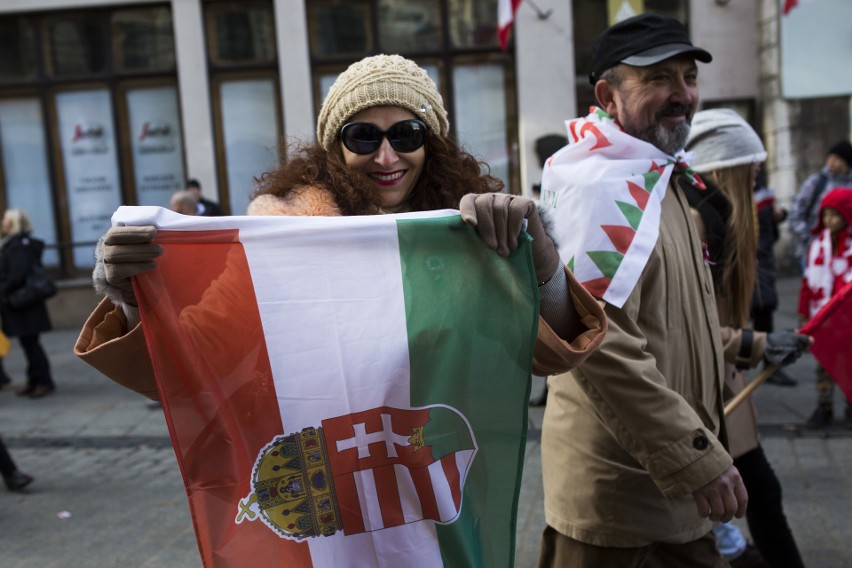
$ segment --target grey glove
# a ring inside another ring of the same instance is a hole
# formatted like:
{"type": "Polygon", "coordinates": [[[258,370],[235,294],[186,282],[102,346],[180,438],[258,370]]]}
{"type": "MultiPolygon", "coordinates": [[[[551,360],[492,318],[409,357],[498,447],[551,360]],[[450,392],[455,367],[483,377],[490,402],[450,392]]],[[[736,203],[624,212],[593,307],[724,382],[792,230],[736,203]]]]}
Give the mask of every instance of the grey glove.
{"type": "Polygon", "coordinates": [[[464,222],[476,228],[485,245],[505,257],[517,249],[523,219],[527,219],[527,231],[532,238],[532,253],[538,284],[542,285],[551,279],[560,265],[560,259],[554,243],[545,232],[535,201],[530,198],[502,193],[486,193],[482,194],[468,194],[462,197],[459,208],[464,222]]]}
{"type": "Polygon", "coordinates": [[[117,305],[128,305],[134,307],[138,305],[131,284],[131,277],[152,269],[156,266],[154,259],[162,255],[162,247],[151,242],[157,232],[156,226],[148,225],[146,226],[119,226],[110,228],[105,235],[101,237],[96,248],[96,262],[93,274],[93,281],[96,291],[108,297],[117,305]]]}
{"type": "Polygon", "coordinates": [[[778,366],[785,366],[791,364],[803,354],[809,348],[812,343],[811,337],[797,333],[790,329],[768,333],[766,339],[764,353],[764,358],[768,363],[778,366]]]}

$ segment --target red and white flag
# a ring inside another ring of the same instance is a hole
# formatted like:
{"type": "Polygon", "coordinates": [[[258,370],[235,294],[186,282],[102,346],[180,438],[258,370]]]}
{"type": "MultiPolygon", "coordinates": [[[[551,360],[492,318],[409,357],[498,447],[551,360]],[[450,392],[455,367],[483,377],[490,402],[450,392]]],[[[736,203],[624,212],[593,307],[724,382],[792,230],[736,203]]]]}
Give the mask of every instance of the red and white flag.
{"type": "Polygon", "coordinates": [[[852,401],[852,352],[850,348],[852,344],[852,281],[839,291],[798,331],[814,338],[810,351],[832,379],[844,393],[848,400],[852,401]]]}
{"type": "Polygon", "coordinates": [[[509,37],[515,14],[522,0],[498,0],[498,35],[502,51],[507,50],[509,37]]]}
{"type": "Polygon", "coordinates": [[[783,11],[783,15],[788,15],[790,11],[798,5],[798,0],[784,0],[783,11]]]}

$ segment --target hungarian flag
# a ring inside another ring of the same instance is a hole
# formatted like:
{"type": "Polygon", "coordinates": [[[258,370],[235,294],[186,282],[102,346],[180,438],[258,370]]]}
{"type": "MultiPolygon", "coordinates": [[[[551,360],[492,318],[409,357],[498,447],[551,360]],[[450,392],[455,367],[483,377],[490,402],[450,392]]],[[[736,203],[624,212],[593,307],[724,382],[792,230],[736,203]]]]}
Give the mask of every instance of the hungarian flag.
{"type": "Polygon", "coordinates": [[[507,51],[509,36],[514,19],[514,16],[522,0],[498,0],[498,36],[502,50],[507,51]]]}
{"type": "Polygon", "coordinates": [[[852,281],[839,291],[798,331],[814,338],[810,351],[844,393],[848,400],[852,401],[852,354],[849,347],[852,343],[852,281]]]}
{"type": "Polygon", "coordinates": [[[184,481],[204,566],[388,566],[513,566],[515,522],[524,453],[532,351],[537,329],[537,290],[528,240],[507,260],[488,250],[455,211],[357,217],[184,217],[156,207],[121,207],[112,223],[157,225],[164,252],[155,269],[133,280],[169,429],[184,481]]]}

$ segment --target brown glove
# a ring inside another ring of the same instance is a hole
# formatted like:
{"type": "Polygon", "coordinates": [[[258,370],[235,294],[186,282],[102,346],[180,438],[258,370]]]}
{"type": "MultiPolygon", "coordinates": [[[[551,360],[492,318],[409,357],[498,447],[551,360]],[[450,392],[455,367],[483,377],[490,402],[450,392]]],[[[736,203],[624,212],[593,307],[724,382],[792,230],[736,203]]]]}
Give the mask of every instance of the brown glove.
{"type": "Polygon", "coordinates": [[[133,293],[131,277],[152,269],[157,265],[154,259],[162,255],[162,247],[151,242],[157,232],[156,226],[148,225],[146,226],[119,226],[110,228],[100,240],[96,248],[96,263],[93,275],[94,289],[108,297],[117,305],[128,304],[135,307],[138,303],[133,293]]]}
{"type": "Polygon", "coordinates": [[[462,197],[459,207],[463,221],[476,228],[485,245],[505,257],[517,249],[519,235],[522,229],[522,220],[527,219],[527,233],[533,238],[532,247],[533,260],[539,285],[546,283],[556,272],[560,264],[560,259],[554,243],[545,232],[534,200],[530,198],[502,193],[485,193],[483,194],[468,194],[462,197]]]}

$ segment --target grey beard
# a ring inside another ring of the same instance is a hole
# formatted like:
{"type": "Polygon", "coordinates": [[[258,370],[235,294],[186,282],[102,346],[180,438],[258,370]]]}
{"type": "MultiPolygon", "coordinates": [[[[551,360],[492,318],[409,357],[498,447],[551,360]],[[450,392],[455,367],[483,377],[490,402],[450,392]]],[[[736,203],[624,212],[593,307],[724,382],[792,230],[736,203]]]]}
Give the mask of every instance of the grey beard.
{"type": "Polygon", "coordinates": [[[653,145],[665,153],[672,156],[685,147],[691,125],[683,123],[670,130],[664,127],[660,123],[656,123],[634,136],[653,145]]]}

